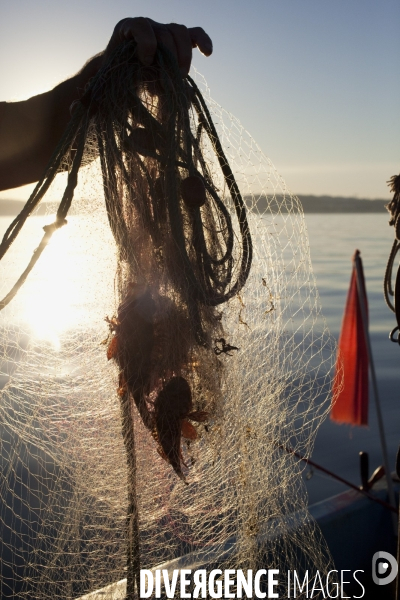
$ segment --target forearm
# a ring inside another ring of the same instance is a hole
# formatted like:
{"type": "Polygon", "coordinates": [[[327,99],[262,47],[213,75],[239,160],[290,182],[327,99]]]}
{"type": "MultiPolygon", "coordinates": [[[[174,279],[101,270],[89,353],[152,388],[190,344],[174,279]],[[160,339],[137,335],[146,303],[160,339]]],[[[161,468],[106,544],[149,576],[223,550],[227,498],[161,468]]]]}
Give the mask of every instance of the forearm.
{"type": "Polygon", "coordinates": [[[0,123],[0,190],[5,190],[37,181],[42,174],[70,118],[70,107],[73,101],[80,97],[88,81],[95,75],[102,63],[103,54],[99,54],[89,61],[78,74],[56,86],[53,90],[21,102],[7,103],[2,106],[2,113],[0,123]]]}

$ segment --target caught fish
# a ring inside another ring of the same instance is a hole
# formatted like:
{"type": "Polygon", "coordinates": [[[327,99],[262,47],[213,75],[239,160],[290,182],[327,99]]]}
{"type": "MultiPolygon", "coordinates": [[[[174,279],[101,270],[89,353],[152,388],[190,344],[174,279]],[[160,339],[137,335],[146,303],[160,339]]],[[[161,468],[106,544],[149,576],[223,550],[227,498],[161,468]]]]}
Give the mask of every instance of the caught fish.
{"type": "Polygon", "coordinates": [[[181,464],[181,433],[182,421],[190,412],[192,408],[192,399],[190,387],[186,380],[182,377],[173,377],[159,393],[154,403],[155,417],[155,425],[157,440],[162,451],[161,453],[170,464],[181,479],[185,481],[181,464]]]}
{"type": "Polygon", "coordinates": [[[170,463],[177,475],[186,483],[185,477],[182,471],[183,460],[181,446],[181,436],[194,441],[197,437],[197,431],[189,420],[204,422],[208,416],[206,412],[202,411],[192,411],[193,406],[191,390],[187,381],[183,377],[177,376],[170,379],[164,387],[159,393],[154,403],[155,429],[154,436],[160,447],[160,454],[166,461],[170,463]]]}

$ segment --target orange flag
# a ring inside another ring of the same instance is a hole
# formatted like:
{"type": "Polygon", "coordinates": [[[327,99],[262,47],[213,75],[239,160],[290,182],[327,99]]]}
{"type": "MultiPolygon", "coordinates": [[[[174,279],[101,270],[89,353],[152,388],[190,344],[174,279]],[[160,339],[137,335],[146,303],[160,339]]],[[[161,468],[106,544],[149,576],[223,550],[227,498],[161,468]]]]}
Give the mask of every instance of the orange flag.
{"type": "Polygon", "coordinates": [[[333,396],[336,400],[331,409],[331,419],[337,422],[355,425],[368,425],[368,370],[369,366],[367,344],[365,337],[360,302],[364,302],[365,314],[368,318],[368,308],[364,277],[361,260],[359,258],[361,269],[361,295],[357,285],[357,273],[355,263],[355,259],[360,253],[357,249],[353,258],[353,268],[338,347],[338,353],[336,367],[336,375],[333,386],[333,396]],[[337,375],[343,368],[343,380],[337,375]]]}

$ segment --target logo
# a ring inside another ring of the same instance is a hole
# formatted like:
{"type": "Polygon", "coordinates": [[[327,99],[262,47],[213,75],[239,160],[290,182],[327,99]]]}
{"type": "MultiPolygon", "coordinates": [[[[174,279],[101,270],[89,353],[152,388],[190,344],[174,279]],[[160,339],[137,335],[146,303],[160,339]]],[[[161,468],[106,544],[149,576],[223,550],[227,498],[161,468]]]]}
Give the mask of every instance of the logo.
{"type": "Polygon", "coordinates": [[[398,571],[398,567],[397,562],[394,556],[387,552],[383,551],[379,551],[374,554],[372,560],[372,578],[374,583],[378,585],[386,585],[392,582],[396,578],[398,571]]]}

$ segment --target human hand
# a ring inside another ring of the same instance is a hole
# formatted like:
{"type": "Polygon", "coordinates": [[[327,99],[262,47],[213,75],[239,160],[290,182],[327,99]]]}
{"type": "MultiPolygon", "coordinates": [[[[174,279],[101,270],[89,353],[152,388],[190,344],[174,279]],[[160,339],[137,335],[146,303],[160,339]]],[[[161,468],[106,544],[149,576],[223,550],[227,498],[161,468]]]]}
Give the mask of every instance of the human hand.
{"type": "Polygon", "coordinates": [[[137,52],[140,62],[145,66],[150,66],[154,60],[158,42],[160,42],[170,50],[177,60],[183,76],[187,75],[190,69],[193,48],[197,47],[204,55],[210,56],[213,50],[212,41],[205,31],[200,27],[189,28],[175,23],[165,24],[158,23],[150,19],[141,17],[123,19],[117,24],[105,52],[106,57],[111,54],[120,43],[124,41],[134,39],[137,44],[137,52]]]}

